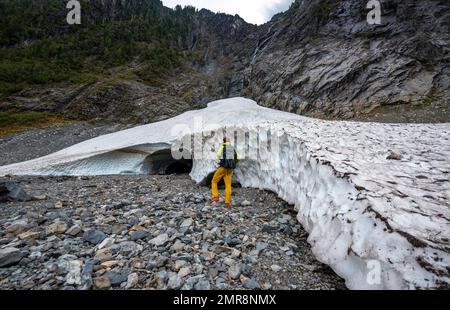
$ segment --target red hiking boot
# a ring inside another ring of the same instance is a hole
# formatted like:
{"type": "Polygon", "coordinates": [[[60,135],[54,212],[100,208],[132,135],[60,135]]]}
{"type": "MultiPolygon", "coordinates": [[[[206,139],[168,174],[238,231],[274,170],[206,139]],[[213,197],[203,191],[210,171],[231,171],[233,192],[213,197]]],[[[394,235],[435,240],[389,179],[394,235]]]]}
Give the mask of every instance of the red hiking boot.
{"type": "Polygon", "coordinates": [[[213,203],[218,203],[219,201],[219,197],[213,197],[212,202],[213,203]]]}
{"type": "Polygon", "coordinates": [[[227,204],[225,204],[225,208],[227,209],[231,209],[229,208],[231,207],[229,203],[227,204]]]}

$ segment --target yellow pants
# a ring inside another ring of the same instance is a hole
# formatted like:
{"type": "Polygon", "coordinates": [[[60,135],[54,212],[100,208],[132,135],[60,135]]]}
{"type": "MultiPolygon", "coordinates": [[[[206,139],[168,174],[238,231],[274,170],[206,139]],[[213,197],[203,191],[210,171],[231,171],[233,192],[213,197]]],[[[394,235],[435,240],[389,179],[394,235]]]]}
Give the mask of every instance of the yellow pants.
{"type": "Polygon", "coordinates": [[[219,167],[215,173],[213,178],[212,181],[212,194],[214,198],[218,198],[219,196],[218,184],[222,178],[224,179],[226,191],[225,198],[225,203],[228,204],[231,202],[232,184],[232,179],[233,171],[232,169],[228,169],[221,167],[219,167]]]}

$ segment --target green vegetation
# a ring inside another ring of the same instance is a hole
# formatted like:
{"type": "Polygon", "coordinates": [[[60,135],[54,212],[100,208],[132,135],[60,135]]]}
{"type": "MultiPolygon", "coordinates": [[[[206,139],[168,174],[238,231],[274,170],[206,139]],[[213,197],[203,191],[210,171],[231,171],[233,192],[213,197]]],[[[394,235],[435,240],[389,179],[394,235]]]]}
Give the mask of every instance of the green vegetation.
{"type": "Polygon", "coordinates": [[[161,84],[161,78],[165,75],[171,70],[180,66],[181,64],[181,56],[177,52],[172,49],[162,48],[157,48],[153,49],[146,50],[142,56],[142,60],[144,61],[144,65],[136,74],[143,80],[150,83],[152,85],[157,86],[161,84]]]}
{"type": "Polygon", "coordinates": [[[9,134],[21,131],[28,128],[41,128],[48,127],[54,124],[59,123],[64,123],[69,122],[69,120],[60,116],[54,114],[41,112],[25,112],[21,113],[11,112],[0,112],[0,137],[5,136],[9,134]]]}
{"type": "Polygon", "coordinates": [[[82,25],[70,26],[66,24],[66,2],[58,0],[0,0],[0,97],[16,93],[30,85],[42,85],[65,81],[76,83],[92,83],[107,69],[137,60],[143,61],[145,67],[138,72],[141,78],[157,85],[161,77],[181,64],[181,58],[176,50],[183,48],[183,43],[196,12],[192,7],[182,8],[178,7],[173,11],[166,11],[159,0],[131,0],[124,2],[117,1],[115,9],[99,1],[81,0],[82,12],[82,25]]]}

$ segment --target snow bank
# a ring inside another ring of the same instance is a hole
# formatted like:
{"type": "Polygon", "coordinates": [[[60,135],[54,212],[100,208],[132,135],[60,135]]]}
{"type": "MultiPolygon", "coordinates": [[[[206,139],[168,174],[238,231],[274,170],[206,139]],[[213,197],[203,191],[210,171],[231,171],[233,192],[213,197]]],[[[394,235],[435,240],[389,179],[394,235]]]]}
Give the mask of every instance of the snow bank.
{"type": "MultiPolygon", "coordinates": [[[[346,282],[350,289],[389,289],[448,288],[450,284],[449,270],[450,262],[449,248],[450,232],[450,124],[425,125],[421,124],[408,125],[321,121],[261,107],[251,100],[240,98],[212,102],[206,109],[188,112],[172,119],[96,138],[42,158],[0,168],[0,174],[93,175],[124,173],[145,173],[149,158],[156,152],[169,149],[193,134],[208,132],[202,139],[202,147],[213,154],[220,141],[220,136],[209,135],[209,130],[218,131],[225,127],[244,139],[236,145],[243,158],[235,175],[243,186],[272,190],[289,203],[293,204],[298,212],[298,219],[310,234],[308,240],[316,257],[333,268],[346,282]],[[401,155],[400,161],[387,159],[391,151],[401,155]],[[179,126],[189,127],[189,131],[173,130],[179,126]],[[244,156],[256,151],[259,156],[244,156]],[[278,147],[272,147],[272,141],[278,141],[278,147]]],[[[215,160],[195,156],[191,177],[199,183],[215,169],[215,160]]]]}

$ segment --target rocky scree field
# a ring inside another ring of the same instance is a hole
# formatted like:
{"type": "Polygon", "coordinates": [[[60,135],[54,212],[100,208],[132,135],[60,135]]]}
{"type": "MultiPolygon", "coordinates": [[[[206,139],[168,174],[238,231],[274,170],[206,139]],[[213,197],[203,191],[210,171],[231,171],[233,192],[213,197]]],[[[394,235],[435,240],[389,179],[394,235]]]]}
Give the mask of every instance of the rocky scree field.
{"type": "Polygon", "coordinates": [[[0,289],[182,289],[189,290],[212,289],[345,289],[345,283],[330,268],[315,259],[307,242],[307,234],[296,220],[293,208],[269,192],[253,189],[235,188],[233,206],[229,211],[220,204],[211,206],[209,188],[195,184],[187,175],[160,176],[61,177],[4,177],[1,181],[13,182],[27,193],[15,198],[23,201],[8,201],[0,203],[2,214],[0,221],[0,289]]]}

